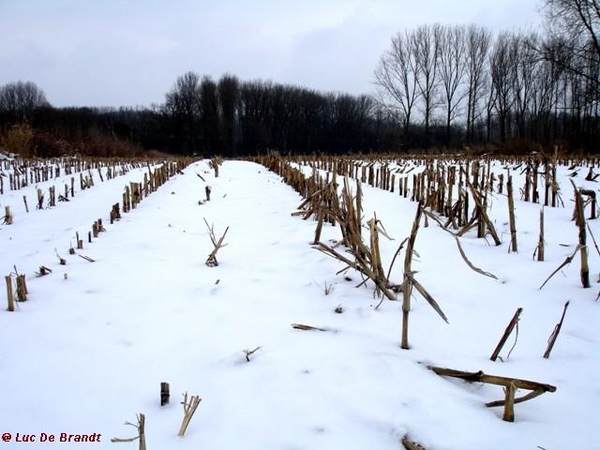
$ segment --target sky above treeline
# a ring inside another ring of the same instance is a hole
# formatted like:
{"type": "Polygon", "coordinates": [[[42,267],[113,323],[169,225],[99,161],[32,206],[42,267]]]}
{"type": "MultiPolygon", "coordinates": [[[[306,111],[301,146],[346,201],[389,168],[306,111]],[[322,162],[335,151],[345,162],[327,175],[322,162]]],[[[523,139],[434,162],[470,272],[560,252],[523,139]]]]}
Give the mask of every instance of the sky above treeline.
{"type": "Polygon", "coordinates": [[[53,106],[148,106],[161,103],[178,76],[188,71],[210,76],[216,80],[224,73],[234,74],[242,80],[260,79],[302,86],[321,91],[340,91],[358,95],[374,92],[373,72],[379,58],[389,47],[392,35],[399,31],[430,23],[467,24],[473,23],[487,27],[493,31],[528,29],[540,27],[540,0],[303,0],[102,0],[0,0],[0,85],[19,80],[37,83],[53,106]]]}

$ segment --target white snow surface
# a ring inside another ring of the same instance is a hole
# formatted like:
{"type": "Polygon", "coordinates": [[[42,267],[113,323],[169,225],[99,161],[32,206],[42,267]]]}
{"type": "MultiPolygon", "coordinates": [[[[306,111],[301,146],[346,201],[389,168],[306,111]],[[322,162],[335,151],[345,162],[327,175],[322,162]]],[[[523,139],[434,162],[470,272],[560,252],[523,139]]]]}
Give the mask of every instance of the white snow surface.
{"type": "MultiPolygon", "coordinates": [[[[110,443],[111,437],[134,437],[136,413],[145,413],[147,449],[252,449],[269,450],[332,449],[399,449],[404,435],[434,450],[598,448],[600,392],[600,306],[597,279],[600,257],[589,242],[592,289],[581,288],[578,257],[539,290],[541,284],[576,248],[578,231],[572,219],[572,191],[565,166],[560,168],[564,208],[546,208],[546,262],[531,259],[537,243],[539,205],[516,200],[519,253],[508,253],[509,235],[506,195],[492,194],[491,215],[504,243],[499,247],[471,232],[460,240],[472,263],[498,276],[499,281],[475,273],[463,262],[453,238],[432,221],[421,227],[416,241],[415,276],[440,304],[450,321],[446,325],[416,292],[410,316],[410,350],[401,350],[401,301],[384,300],[378,309],[372,283],[356,288],[361,276],[354,271],[336,274],[344,266],[312,247],[316,222],[290,216],[303,199],[275,174],[252,162],[224,161],[217,179],[206,161],[198,161],[173,178],[112,226],[107,221],[111,205],[120,201],[125,181],[141,181],[143,169],[97,185],[54,208],[26,212],[18,206],[25,192],[5,193],[0,202],[13,205],[14,225],[0,225],[0,267],[4,276],[16,270],[27,275],[28,301],[19,303],[15,312],[7,312],[4,287],[0,299],[0,433],[11,433],[11,442],[0,442],[0,449],[137,448],[138,443],[110,443]],[[505,398],[501,387],[441,377],[429,370],[427,364],[554,384],[558,390],[515,406],[515,423],[502,421],[502,408],[487,408],[484,403],[505,398]],[[518,306],[523,308],[517,343],[507,359],[515,338],[514,332],[496,363],[488,359],[518,306]],[[102,217],[107,230],[76,253],[95,259],[92,263],[67,252],[78,231],[85,239],[93,221],[102,217]],[[177,435],[183,416],[182,393],[203,398],[183,438],[177,435]],[[100,443],[39,442],[41,434],[101,434],[100,443]],[[204,217],[219,238],[229,226],[217,268],[204,265],[212,248],[204,217]],[[567,299],[571,303],[550,359],[541,358],[567,299]],[[170,382],[171,403],[159,406],[160,382],[170,382]],[[206,184],[195,175],[200,172],[212,189],[212,200],[200,205],[206,184]],[[291,323],[308,324],[328,331],[293,330],[291,323]],[[15,443],[16,434],[36,436],[36,443],[15,443]],[[35,273],[42,264],[53,272],[40,278],[35,273]],[[247,361],[244,352],[261,346],[247,361]],[[55,249],[68,263],[59,265],[55,249]],[[323,293],[325,284],[333,286],[328,296],[323,293]],[[340,304],[344,313],[333,311],[340,304]]],[[[386,270],[400,242],[409,235],[416,204],[395,194],[363,185],[364,222],[376,212],[393,241],[380,237],[386,270]]],[[[338,227],[326,226],[323,242],[340,239],[338,227]]],[[[391,281],[401,283],[403,251],[392,272],[391,281]]],[[[598,184],[583,182],[582,173],[574,180],[595,191],[598,184]]],[[[588,222],[595,236],[600,237],[598,220],[588,222]]]]}

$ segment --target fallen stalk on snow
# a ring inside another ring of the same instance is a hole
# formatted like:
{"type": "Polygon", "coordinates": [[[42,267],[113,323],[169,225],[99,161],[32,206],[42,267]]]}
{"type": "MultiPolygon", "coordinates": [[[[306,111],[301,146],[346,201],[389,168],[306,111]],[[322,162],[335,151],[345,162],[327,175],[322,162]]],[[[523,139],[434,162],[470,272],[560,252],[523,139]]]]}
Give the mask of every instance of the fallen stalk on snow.
{"type": "Polygon", "coordinates": [[[505,399],[486,403],[486,407],[493,407],[504,406],[503,421],[514,422],[514,405],[534,398],[547,392],[556,392],[556,386],[528,380],[505,377],[485,374],[483,371],[473,372],[469,372],[433,366],[426,366],[440,376],[459,378],[469,382],[478,382],[503,386],[505,389],[505,399]],[[515,397],[517,389],[523,389],[531,391],[531,392],[521,397],[515,397]]]}
{"type": "Polygon", "coordinates": [[[326,328],[322,328],[303,324],[296,323],[291,324],[291,328],[308,331],[314,330],[323,332],[330,331],[326,328]]]}
{"type": "Polygon", "coordinates": [[[251,361],[251,358],[250,358],[253,354],[262,349],[262,346],[258,346],[252,350],[246,349],[244,350],[245,356],[246,361],[249,362],[251,361]]]}
{"type": "Polygon", "coordinates": [[[411,284],[423,297],[445,322],[449,323],[446,316],[439,305],[428,291],[413,277],[413,273],[408,274],[408,278],[411,284]]]}
{"type": "MultiPolygon", "coordinates": [[[[458,248],[460,254],[463,259],[469,268],[478,273],[485,276],[498,280],[498,277],[493,274],[475,266],[468,258],[460,242],[459,237],[463,233],[454,233],[446,228],[438,216],[432,212],[425,209],[423,209],[423,214],[437,222],[440,227],[454,237],[456,241],[458,248]]],[[[475,227],[476,223],[471,226],[475,227]]]]}
{"type": "Polygon", "coordinates": [[[458,238],[459,237],[455,237],[459,252],[461,256],[467,265],[474,271],[482,275],[498,280],[498,277],[491,273],[477,267],[473,265],[466,255],[458,238]]]}
{"type": "Polygon", "coordinates": [[[53,271],[49,268],[43,265],[39,267],[39,271],[34,273],[37,275],[41,277],[47,275],[53,271]]]}
{"type": "Polygon", "coordinates": [[[571,263],[576,254],[580,251],[585,247],[580,244],[576,248],[574,252],[564,260],[562,264],[553,272],[550,275],[539,288],[541,290],[553,276],[566,266],[571,263]]]}

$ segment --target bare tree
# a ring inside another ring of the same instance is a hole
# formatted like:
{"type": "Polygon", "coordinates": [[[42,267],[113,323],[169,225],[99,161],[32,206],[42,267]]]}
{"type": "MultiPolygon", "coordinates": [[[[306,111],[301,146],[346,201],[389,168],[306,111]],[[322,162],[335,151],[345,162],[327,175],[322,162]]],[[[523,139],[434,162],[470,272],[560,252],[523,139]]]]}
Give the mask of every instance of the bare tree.
{"type": "Polygon", "coordinates": [[[173,121],[176,131],[183,139],[183,144],[187,151],[194,153],[197,151],[197,143],[200,119],[202,110],[201,101],[202,92],[200,86],[200,78],[195,72],[188,72],[183,75],[178,77],[173,87],[166,95],[165,108],[167,113],[173,121]]]}
{"type": "Polygon", "coordinates": [[[418,93],[417,82],[419,71],[413,42],[409,31],[402,33],[397,33],[392,39],[391,47],[381,58],[375,71],[375,82],[383,99],[382,103],[400,120],[403,126],[405,145],[408,140],[413,110],[418,93]]]}
{"type": "Polygon", "coordinates": [[[206,154],[218,154],[220,151],[220,136],[219,134],[220,124],[217,85],[209,76],[204,76],[200,82],[201,127],[203,142],[203,149],[206,154]]]}
{"type": "Polygon", "coordinates": [[[534,35],[525,36],[518,34],[512,36],[512,49],[514,69],[513,80],[515,103],[515,121],[517,136],[522,138],[529,137],[526,128],[529,121],[531,110],[531,104],[538,60],[534,47],[529,43],[537,41],[534,35]]]}
{"type": "Polygon", "coordinates": [[[238,113],[240,97],[239,88],[239,80],[234,75],[225,74],[220,79],[218,85],[218,91],[220,112],[220,116],[222,139],[224,151],[225,155],[235,155],[236,151],[236,114],[238,113]]]}
{"type": "Polygon", "coordinates": [[[177,78],[174,86],[166,95],[166,106],[173,114],[182,114],[192,116],[199,116],[201,111],[200,102],[201,97],[200,80],[199,75],[193,72],[188,72],[177,78]]]}
{"type": "Polygon", "coordinates": [[[285,153],[289,150],[288,145],[290,131],[293,125],[293,121],[297,114],[297,110],[299,106],[297,99],[300,91],[296,88],[277,85],[272,88],[270,99],[270,111],[269,118],[271,134],[279,144],[279,149],[285,153]]]}
{"type": "Polygon", "coordinates": [[[460,104],[467,94],[466,90],[462,89],[464,77],[466,72],[465,55],[466,48],[465,41],[466,30],[464,26],[444,26],[440,35],[439,60],[439,73],[443,96],[446,109],[446,143],[450,144],[451,125],[453,121],[458,113],[460,104]]]}
{"type": "Polygon", "coordinates": [[[489,87],[487,72],[489,67],[487,58],[491,44],[491,34],[489,30],[475,25],[471,25],[467,28],[466,35],[466,63],[467,93],[467,106],[466,129],[467,140],[470,142],[474,139],[474,127],[476,122],[480,117],[480,106],[481,97],[489,87]]]}
{"type": "Polygon", "coordinates": [[[514,37],[509,32],[503,32],[497,38],[495,44],[490,56],[490,70],[492,86],[494,93],[494,107],[497,113],[497,117],[500,131],[500,140],[504,141],[511,135],[511,117],[515,100],[514,89],[514,76],[516,72],[515,65],[517,48],[514,37]]]}
{"type": "Polygon", "coordinates": [[[600,55],[600,2],[597,0],[544,0],[544,11],[547,24],[548,34],[552,37],[559,37],[563,38],[573,46],[572,51],[578,55],[584,55],[588,57],[593,54],[597,60],[600,55]]]}
{"type": "Polygon", "coordinates": [[[600,62],[600,0],[544,0],[543,5],[549,44],[544,47],[544,57],[566,70],[584,78],[597,96],[600,89],[600,78],[598,72],[598,66],[600,62]]]}
{"type": "Polygon", "coordinates": [[[49,105],[44,93],[37,85],[32,82],[25,82],[19,81],[14,83],[10,83],[0,87],[0,112],[5,112],[14,115],[29,116],[35,109],[49,105]]]}
{"type": "MultiPolygon", "coordinates": [[[[496,108],[497,98],[498,97],[496,91],[492,85],[491,87],[492,82],[489,80],[490,87],[487,94],[487,100],[485,104],[486,120],[486,137],[485,141],[489,143],[494,140],[493,132],[494,124],[494,112],[496,108]]],[[[491,67],[489,70],[491,74],[491,67]]]]}
{"type": "Polygon", "coordinates": [[[442,26],[438,24],[433,25],[424,25],[419,27],[411,33],[412,46],[415,54],[417,71],[418,75],[416,78],[419,95],[423,103],[423,110],[425,134],[427,139],[429,135],[431,121],[434,110],[438,104],[437,98],[439,89],[438,68],[440,37],[442,30],[442,26]]]}
{"type": "Polygon", "coordinates": [[[270,131],[268,127],[271,99],[271,93],[273,89],[273,82],[257,81],[245,82],[241,87],[240,92],[240,108],[241,114],[240,125],[243,139],[246,149],[249,153],[260,152],[268,147],[270,139],[270,131]]]}
{"type": "MultiPolygon", "coordinates": [[[[558,95],[557,95],[560,78],[564,75],[564,70],[549,59],[545,60],[543,59],[536,62],[531,82],[530,109],[531,113],[530,122],[532,139],[538,141],[551,138],[551,127],[552,115],[555,110],[558,95]]],[[[533,33],[527,37],[527,46],[535,51],[535,49],[541,48],[542,38],[539,34],[533,33]]]]}

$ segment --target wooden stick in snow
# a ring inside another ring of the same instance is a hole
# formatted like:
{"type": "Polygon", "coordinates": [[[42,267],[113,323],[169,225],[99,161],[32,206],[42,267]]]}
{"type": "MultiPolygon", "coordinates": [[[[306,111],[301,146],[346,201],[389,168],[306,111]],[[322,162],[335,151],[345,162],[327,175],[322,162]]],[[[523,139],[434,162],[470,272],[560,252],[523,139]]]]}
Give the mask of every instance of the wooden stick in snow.
{"type": "Polygon", "coordinates": [[[499,354],[513,330],[516,327],[523,309],[524,308],[519,307],[516,311],[513,317],[506,328],[498,344],[490,358],[492,361],[496,361],[499,354]]]}
{"type": "Polygon", "coordinates": [[[548,341],[548,346],[543,356],[546,359],[548,359],[555,343],[559,333],[560,333],[567,309],[570,303],[571,302],[567,301],[564,306],[561,318],[559,322],[555,327],[548,341]]]}

